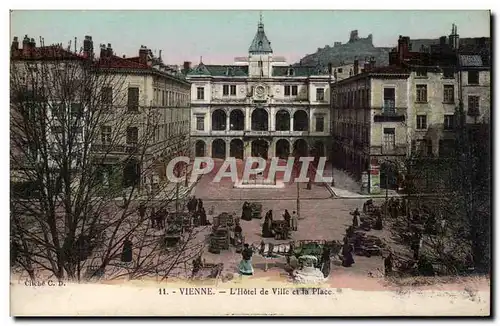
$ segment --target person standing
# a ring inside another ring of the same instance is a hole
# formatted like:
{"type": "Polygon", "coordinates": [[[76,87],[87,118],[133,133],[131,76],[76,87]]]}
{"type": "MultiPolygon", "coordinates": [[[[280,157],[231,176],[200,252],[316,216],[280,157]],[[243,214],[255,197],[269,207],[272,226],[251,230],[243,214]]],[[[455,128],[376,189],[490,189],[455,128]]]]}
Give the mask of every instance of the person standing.
{"type": "Polygon", "coordinates": [[[413,251],[413,259],[417,261],[419,260],[421,244],[422,244],[422,238],[419,231],[415,231],[412,238],[412,243],[411,248],[413,251]]]}
{"type": "Polygon", "coordinates": [[[197,275],[201,268],[203,263],[202,262],[201,255],[192,261],[193,265],[193,266],[191,278],[193,278],[197,275]]]}
{"type": "Polygon", "coordinates": [[[146,208],[144,203],[142,202],[141,202],[138,208],[139,215],[141,218],[142,221],[146,215],[146,208]]]}
{"type": "Polygon", "coordinates": [[[154,206],[153,208],[152,206],[150,214],[151,228],[155,228],[156,224],[155,221],[156,223],[156,214],[154,206]]]}
{"type": "Polygon", "coordinates": [[[292,213],[291,219],[292,229],[293,231],[297,231],[298,229],[298,217],[296,212],[294,210],[292,213]]]}
{"type": "Polygon", "coordinates": [[[322,266],[321,270],[325,278],[329,277],[331,265],[330,260],[331,251],[329,246],[325,245],[323,248],[322,256],[321,258],[322,262],[322,266]]]}
{"type": "Polygon", "coordinates": [[[381,230],[383,229],[383,225],[382,216],[379,211],[376,217],[376,221],[374,227],[375,230],[381,230]]]}
{"type": "Polygon", "coordinates": [[[268,212],[265,217],[265,220],[262,226],[262,237],[267,238],[273,237],[272,230],[272,222],[268,212]]]}
{"type": "Polygon", "coordinates": [[[237,221],[234,230],[234,244],[238,246],[241,244],[243,237],[242,232],[242,228],[240,225],[239,221],[237,221]]]}
{"type": "Polygon", "coordinates": [[[252,219],[251,212],[251,208],[249,203],[245,201],[242,207],[242,215],[241,219],[246,220],[248,221],[252,219]]]}
{"type": "Polygon", "coordinates": [[[351,267],[353,263],[354,265],[353,253],[353,249],[351,245],[349,243],[347,238],[344,238],[344,244],[342,250],[342,266],[345,267],[351,267]]]}
{"type": "Polygon", "coordinates": [[[206,212],[204,208],[202,207],[200,212],[200,223],[203,227],[204,226],[212,224],[208,221],[206,212]]]}
{"type": "Polygon", "coordinates": [[[291,228],[291,216],[286,208],[283,216],[285,221],[286,221],[288,228],[291,228]]]}
{"type": "Polygon", "coordinates": [[[162,227],[162,220],[163,216],[162,216],[164,211],[163,208],[160,208],[157,212],[155,218],[156,223],[156,227],[157,229],[161,229],[162,227]]]}
{"type": "Polygon", "coordinates": [[[245,275],[249,276],[253,275],[254,269],[253,271],[253,267],[251,263],[251,258],[253,254],[253,252],[251,248],[248,247],[250,246],[246,243],[242,252],[242,259],[240,263],[238,268],[240,276],[241,275],[245,275]]]}
{"type": "Polygon", "coordinates": [[[193,197],[188,201],[187,208],[188,206],[188,211],[189,213],[193,213],[196,209],[195,206],[197,202],[196,203],[196,199],[197,198],[193,197]]]}
{"type": "Polygon", "coordinates": [[[201,211],[203,207],[203,203],[202,199],[198,199],[198,211],[201,211]]]}
{"type": "Polygon", "coordinates": [[[353,215],[353,227],[356,228],[359,226],[359,221],[358,219],[360,215],[358,208],[356,208],[352,213],[351,211],[351,215],[353,215]]]}
{"type": "Polygon", "coordinates": [[[128,263],[132,261],[132,242],[127,238],[124,242],[122,251],[121,260],[123,262],[128,263]]]}
{"type": "Polygon", "coordinates": [[[393,259],[392,252],[389,252],[389,254],[384,260],[384,266],[385,276],[390,276],[392,275],[393,267],[393,259]]]}

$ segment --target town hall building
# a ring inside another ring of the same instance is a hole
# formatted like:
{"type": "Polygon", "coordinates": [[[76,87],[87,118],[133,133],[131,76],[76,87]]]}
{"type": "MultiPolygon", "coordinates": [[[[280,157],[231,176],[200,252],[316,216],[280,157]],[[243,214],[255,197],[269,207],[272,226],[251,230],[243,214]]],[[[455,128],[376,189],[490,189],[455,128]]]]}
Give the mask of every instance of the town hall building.
{"type": "Polygon", "coordinates": [[[264,25],[261,17],[256,34],[248,49],[248,56],[235,58],[235,63],[228,65],[209,65],[202,62],[192,69],[187,61],[184,65],[184,70],[191,85],[191,141],[194,156],[209,156],[215,158],[259,156],[264,158],[279,157],[284,158],[296,153],[302,156],[311,155],[327,156],[330,131],[330,108],[329,73],[319,66],[289,65],[283,57],[275,56],[264,30],[264,25]]]}

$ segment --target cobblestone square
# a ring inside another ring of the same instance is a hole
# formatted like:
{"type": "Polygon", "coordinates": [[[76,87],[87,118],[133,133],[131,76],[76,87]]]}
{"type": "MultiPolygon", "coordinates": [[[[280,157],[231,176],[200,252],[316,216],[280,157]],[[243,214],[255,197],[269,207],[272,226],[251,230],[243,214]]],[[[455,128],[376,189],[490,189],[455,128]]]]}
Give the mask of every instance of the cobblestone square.
{"type": "MultiPolygon", "coordinates": [[[[356,208],[361,209],[366,198],[353,198],[345,199],[335,198],[323,184],[313,184],[311,190],[306,190],[306,184],[300,183],[300,216],[298,231],[292,233],[292,240],[333,240],[342,241],[346,228],[352,224],[352,217],[350,213],[356,208]]],[[[213,211],[210,219],[223,212],[234,213],[237,217],[241,217],[243,201],[256,201],[262,204],[262,216],[269,210],[273,210],[273,219],[282,219],[285,208],[291,213],[297,210],[297,183],[287,183],[283,189],[236,189],[229,178],[222,179],[220,183],[212,182],[217,169],[211,173],[203,176],[192,194],[202,199],[207,212],[213,211]]],[[[332,266],[334,273],[353,273],[367,275],[368,272],[375,272],[383,269],[383,259],[379,257],[368,258],[355,256],[356,263],[350,269],[339,266],[332,266]]],[[[217,255],[205,252],[204,257],[208,262],[223,263],[225,272],[236,272],[237,266],[241,258],[240,254],[236,253],[234,247],[217,255]]],[[[249,221],[241,220],[241,224],[246,243],[257,245],[262,241],[261,232],[264,218],[249,221]]],[[[341,171],[334,170],[337,187],[344,187],[353,194],[358,184],[341,171]]],[[[285,257],[267,261],[271,270],[284,272],[285,257]]],[[[255,254],[253,261],[256,269],[264,269],[265,259],[255,254]]],[[[390,238],[389,232],[385,230],[379,231],[371,230],[369,234],[388,239],[390,238]]],[[[264,239],[265,242],[282,243],[287,241],[270,239],[264,239]]],[[[331,175],[331,170],[324,174],[331,175]]]]}

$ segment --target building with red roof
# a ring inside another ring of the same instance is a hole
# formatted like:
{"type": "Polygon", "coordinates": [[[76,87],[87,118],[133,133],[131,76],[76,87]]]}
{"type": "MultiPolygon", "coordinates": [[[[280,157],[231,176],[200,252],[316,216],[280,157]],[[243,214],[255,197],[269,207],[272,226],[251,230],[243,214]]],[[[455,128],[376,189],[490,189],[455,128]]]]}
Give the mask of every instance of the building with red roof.
{"type": "Polygon", "coordinates": [[[163,63],[161,56],[157,57],[145,46],[140,47],[137,57],[129,58],[115,54],[110,44],[101,44],[98,52],[94,52],[92,37],[85,36],[82,50],[78,52],[65,48],[61,44],[36,46],[34,39],[25,36],[20,47],[18,38],[14,37],[11,47],[11,89],[17,89],[11,101],[13,119],[25,101],[18,101],[18,94],[26,94],[26,85],[30,92],[37,94],[38,106],[47,108],[44,119],[54,126],[48,136],[52,141],[51,149],[56,152],[61,150],[59,134],[64,134],[66,139],[71,132],[60,123],[61,118],[66,119],[66,115],[56,116],[57,107],[65,107],[69,113],[75,108],[82,112],[77,127],[82,131],[76,136],[80,143],[85,139],[90,142],[93,155],[102,158],[104,175],[111,173],[114,165],[126,163],[123,169],[124,186],[128,187],[138,183],[149,188],[157,187],[157,183],[165,179],[165,165],[172,157],[182,154],[189,154],[190,91],[191,85],[180,72],[163,63]],[[98,122],[84,117],[99,109],[101,113],[98,122]],[[85,132],[93,133],[92,140],[85,136],[85,132]],[[138,158],[142,153],[146,154],[145,159],[138,158]],[[93,131],[96,127],[98,132],[93,131]]]}

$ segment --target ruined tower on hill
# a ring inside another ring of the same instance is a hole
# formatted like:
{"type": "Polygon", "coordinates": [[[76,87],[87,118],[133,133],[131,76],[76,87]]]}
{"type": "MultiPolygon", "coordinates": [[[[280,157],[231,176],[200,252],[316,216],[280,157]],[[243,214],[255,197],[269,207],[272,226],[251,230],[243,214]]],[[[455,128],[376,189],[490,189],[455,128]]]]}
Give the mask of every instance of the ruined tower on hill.
{"type": "Polygon", "coordinates": [[[344,43],[337,41],[334,42],[333,46],[327,45],[322,48],[318,48],[315,53],[307,55],[299,62],[304,65],[312,65],[327,66],[330,61],[334,65],[340,65],[346,62],[353,62],[355,58],[374,57],[378,65],[388,65],[388,54],[391,48],[387,47],[375,47],[373,44],[373,35],[369,34],[366,38],[359,37],[358,30],[350,31],[348,43],[344,43]]]}

